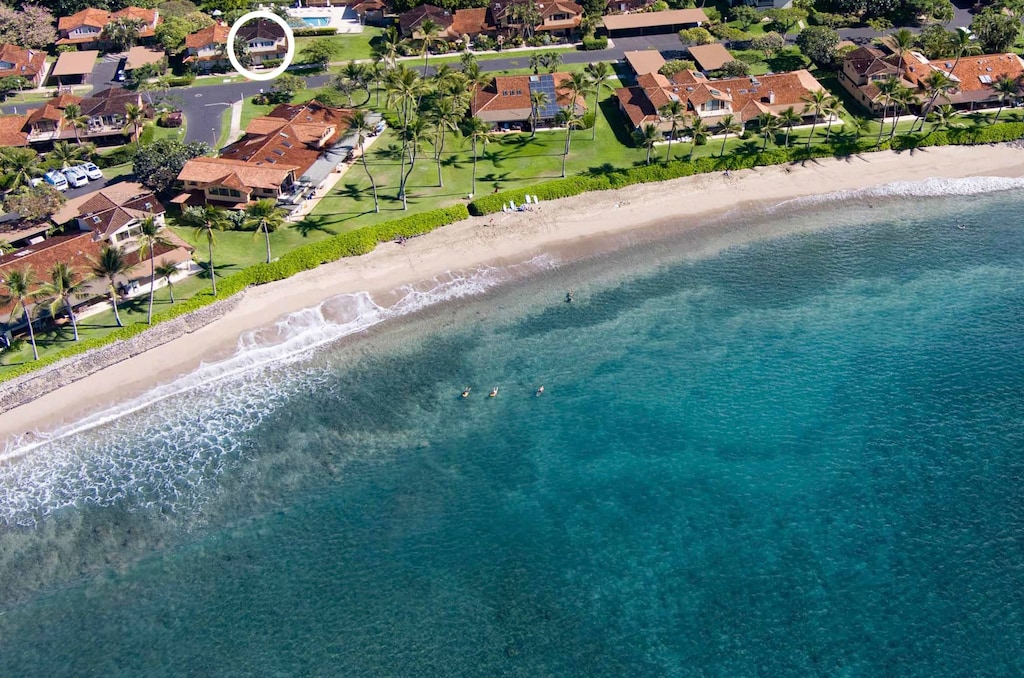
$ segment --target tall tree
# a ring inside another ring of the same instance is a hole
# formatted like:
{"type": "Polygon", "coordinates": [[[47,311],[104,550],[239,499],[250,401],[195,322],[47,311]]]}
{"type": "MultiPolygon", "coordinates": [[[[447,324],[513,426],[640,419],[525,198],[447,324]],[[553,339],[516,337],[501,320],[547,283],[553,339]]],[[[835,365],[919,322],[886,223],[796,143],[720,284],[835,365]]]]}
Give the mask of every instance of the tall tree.
{"type": "Polygon", "coordinates": [[[915,45],[916,37],[914,33],[907,28],[903,27],[888,35],[884,40],[887,44],[899,57],[899,73],[903,74],[904,58],[905,54],[911,50],[915,45]]]}
{"type": "Polygon", "coordinates": [[[949,74],[953,75],[962,57],[981,53],[981,48],[975,40],[974,35],[968,28],[960,27],[954,33],[952,46],[956,59],[952,68],[949,74]]]}
{"type": "Polygon", "coordinates": [[[89,117],[82,114],[80,105],[72,103],[65,106],[63,110],[63,121],[67,123],[74,131],[76,142],[80,144],[80,130],[85,129],[88,123],[89,117]]]}
{"type": "Polygon", "coordinates": [[[407,194],[408,181],[414,169],[424,137],[427,131],[426,121],[418,115],[414,115],[399,131],[403,140],[403,147],[408,150],[409,162],[408,169],[401,178],[401,197],[404,211],[408,209],[407,194]]]}
{"type": "Polygon", "coordinates": [[[773,138],[780,128],[781,124],[779,118],[770,112],[763,112],[758,117],[759,131],[764,140],[762,152],[766,151],[769,140],[773,138]]]}
{"type": "Polygon", "coordinates": [[[993,119],[993,123],[997,122],[1007,101],[1016,98],[1020,91],[1020,80],[1005,76],[1000,78],[993,84],[993,88],[998,98],[1000,104],[997,113],[993,119]]]}
{"type": "Polygon", "coordinates": [[[196,237],[205,239],[208,246],[208,263],[212,286],[213,297],[217,295],[216,286],[216,274],[213,253],[216,242],[215,232],[223,230],[226,224],[226,217],[222,209],[210,205],[189,207],[182,211],[181,220],[187,225],[193,227],[196,237]]]}
{"type": "Polygon", "coordinates": [[[141,148],[141,140],[140,129],[145,122],[146,118],[145,109],[140,105],[132,103],[125,104],[124,125],[126,129],[130,127],[133,128],[137,148],[141,148]]]}
{"type": "Polygon", "coordinates": [[[600,61],[588,64],[584,70],[591,83],[591,90],[594,95],[594,105],[593,109],[594,121],[592,129],[592,140],[596,140],[596,132],[598,121],[600,117],[599,99],[603,90],[612,91],[612,87],[608,82],[608,78],[612,74],[612,70],[610,66],[607,62],[600,61]]]}
{"type": "Polygon", "coordinates": [[[174,298],[172,277],[178,273],[178,269],[176,265],[166,260],[161,260],[156,266],[155,271],[156,275],[166,283],[169,292],[170,302],[173,304],[175,300],[174,298]]]}
{"type": "Polygon", "coordinates": [[[417,30],[421,37],[421,49],[424,60],[423,77],[427,76],[428,63],[430,48],[439,38],[440,26],[435,22],[428,18],[421,23],[417,30]]]}
{"type": "Polygon", "coordinates": [[[634,130],[634,138],[638,145],[646,149],[646,159],[645,164],[650,164],[651,156],[654,147],[661,136],[656,125],[650,123],[646,123],[641,130],[634,130]]]}
{"type": "Polygon", "coordinates": [[[659,110],[659,117],[670,124],[670,131],[666,156],[666,163],[671,160],[671,151],[673,141],[679,130],[681,123],[685,121],[686,109],[684,105],[677,99],[673,99],[659,110]]]}
{"type": "Polygon", "coordinates": [[[684,129],[684,133],[691,138],[691,146],[688,160],[692,162],[696,146],[706,142],[709,130],[703,120],[698,115],[694,115],[691,120],[690,124],[684,129]]]}
{"type": "MultiPolygon", "coordinates": [[[[575,125],[570,123],[578,117],[577,104],[580,99],[586,100],[586,97],[594,86],[591,80],[584,74],[578,71],[570,73],[568,77],[561,82],[561,88],[567,91],[569,98],[568,116],[566,118],[566,137],[565,152],[563,159],[562,177],[565,177],[565,156],[568,156],[571,142],[571,133],[574,126],[581,126],[583,120],[578,120],[575,125]]],[[[596,123],[596,115],[593,123],[596,123]]]]}
{"type": "Polygon", "coordinates": [[[270,238],[270,234],[285,224],[285,216],[282,210],[277,207],[276,199],[268,198],[259,200],[248,205],[245,209],[246,220],[249,225],[253,227],[256,233],[263,232],[266,248],[266,263],[271,263],[272,257],[270,238]]]}
{"type": "Polygon", "coordinates": [[[47,160],[59,164],[61,168],[66,168],[76,161],[81,160],[86,149],[83,145],[73,145],[66,141],[58,141],[54,143],[53,149],[47,155],[47,160]]]}
{"type": "Polygon", "coordinates": [[[566,131],[566,135],[564,151],[562,156],[561,173],[563,179],[566,175],[566,164],[567,158],[570,152],[571,138],[571,133],[573,129],[582,127],[583,122],[581,117],[574,114],[575,107],[572,106],[559,112],[559,120],[565,125],[566,131]]]}
{"type": "Polygon", "coordinates": [[[116,278],[126,273],[130,267],[121,249],[112,245],[104,245],[96,259],[91,260],[93,276],[106,281],[117,326],[124,327],[120,318],[117,300],[116,278]]]}
{"type": "Polygon", "coordinates": [[[807,148],[809,149],[813,140],[815,131],[819,118],[823,115],[830,97],[827,90],[821,89],[807,93],[802,99],[805,103],[804,114],[813,113],[812,126],[807,143],[807,148]]]}
{"type": "Polygon", "coordinates": [[[895,97],[897,92],[902,85],[896,77],[889,77],[878,84],[879,95],[882,105],[882,116],[879,122],[879,132],[876,141],[876,146],[880,146],[886,123],[886,116],[889,105],[893,103],[895,97]]]}
{"type": "Polygon", "coordinates": [[[10,190],[21,186],[29,186],[32,179],[43,174],[36,151],[30,148],[2,147],[0,151],[0,167],[4,174],[2,185],[10,190]]]}
{"type": "Polygon", "coordinates": [[[357,136],[357,143],[361,151],[360,157],[362,165],[367,176],[370,181],[374,200],[375,213],[379,213],[379,201],[375,181],[369,169],[367,162],[365,146],[373,127],[367,118],[365,111],[359,110],[355,110],[350,115],[350,128],[357,136]]]}
{"type": "MultiPolygon", "coordinates": [[[[418,107],[420,97],[426,88],[423,79],[413,70],[400,64],[390,75],[388,81],[389,97],[393,96],[397,101],[399,105],[401,121],[400,129],[405,130],[409,128],[410,122],[418,107]]],[[[409,146],[410,136],[403,134],[402,139],[400,184],[399,189],[399,197],[403,203],[403,209],[407,209],[405,178],[409,175],[405,171],[406,159],[409,153],[409,146]]]]}
{"type": "Polygon", "coordinates": [[[719,124],[719,128],[723,135],[723,140],[720,152],[720,157],[724,157],[725,150],[727,141],[730,134],[738,134],[742,133],[743,127],[741,123],[735,119],[733,115],[728,114],[723,116],[719,124]]]}
{"type": "Polygon", "coordinates": [[[779,115],[780,123],[786,128],[785,143],[785,147],[789,147],[790,134],[793,126],[802,120],[795,110],[792,106],[784,110],[779,115]]]}
{"type": "Polygon", "coordinates": [[[435,161],[437,168],[438,186],[443,188],[442,163],[442,155],[444,150],[447,133],[456,131],[459,122],[464,114],[465,108],[462,104],[463,98],[455,95],[440,97],[431,111],[431,121],[434,127],[434,137],[433,141],[435,161]]]}
{"type": "Polygon", "coordinates": [[[932,69],[924,81],[924,87],[929,96],[927,103],[922,107],[919,115],[920,119],[920,129],[923,129],[928,112],[934,107],[936,100],[940,97],[947,97],[948,102],[948,94],[957,87],[957,82],[950,75],[940,70],[932,69]]]}
{"type": "Polygon", "coordinates": [[[103,29],[103,36],[114,45],[115,50],[122,51],[128,49],[134,46],[138,40],[140,32],[145,25],[141,20],[132,18],[120,18],[110,22],[103,29]]]}
{"type": "Polygon", "coordinates": [[[155,250],[158,245],[167,245],[171,242],[161,235],[162,227],[152,215],[143,218],[140,222],[140,230],[138,236],[140,262],[148,258],[150,262],[151,273],[150,280],[150,289],[149,293],[147,323],[151,325],[154,301],[156,274],[155,250]]]}
{"type": "Polygon", "coordinates": [[[10,317],[13,321],[18,306],[20,305],[27,321],[34,360],[39,360],[38,351],[34,334],[33,321],[27,304],[37,296],[37,292],[33,289],[36,285],[36,281],[30,266],[20,271],[14,270],[8,272],[4,281],[7,291],[4,297],[5,304],[13,302],[15,305],[10,317]]]}
{"type": "Polygon", "coordinates": [[[76,271],[63,262],[58,262],[50,269],[50,282],[43,286],[43,294],[51,297],[50,310],[51,316],[55,317],[63,305],[72,324],[74,340],[78,341],[80,337],[77,324],[77,320],[72,299],[84,296],[84,283],[76,271]]]}
{"type": "Polygon", "coordinates": [[[833,96],[828,98],[821,112],[827,117],[827,121],[825,143],[828,143],[833,122],[841,115],[843,109],[842,104],[839,98],[833,96]]]}
{"type": "Polygon", "coordinates": [[[539,90],[535,90],[530,93],[531,107],[531,138],[535,138],[537,129],[539,122],[541,113],[550,101],[546,92],[539,90]]]}
{"type": "Polygon", "coordinates": [[[907,87],[901,85],[892,93],[892,99],[894,116],[890,133],[890,139],[894,138],[900,117],[913,103],[917,99],[914,91],[907,87]]]}
{"type": "Polygon", "coordinates": [[[933,127],[928,134],[938,131],[943,131],[962,128],[965,125],[954,121],[959,114],[951,105],[947,104],[936,107],[928,113],[927,120],[933,123],[933,127]]]}
{"type": "Polygon", "coordinates": [[[478,147],[487,145],[493,138],[490,124],[475,116],[470,118],[465,125],[465,134],[470,140],[472,145],[473,159],[473,168],[471,193],[475,195],[476,191],[477,168],[478,156],[478,147]]]}

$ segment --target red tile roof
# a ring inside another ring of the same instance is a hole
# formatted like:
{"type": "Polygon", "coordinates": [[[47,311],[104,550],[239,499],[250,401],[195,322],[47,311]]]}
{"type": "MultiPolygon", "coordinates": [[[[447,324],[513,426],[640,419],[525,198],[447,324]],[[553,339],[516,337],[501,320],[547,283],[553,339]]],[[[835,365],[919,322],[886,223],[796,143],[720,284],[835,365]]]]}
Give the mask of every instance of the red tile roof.
{"type": "Polygon", "coordinates": [[[448,31],[450,36],[456,38],[466,35],[473,37],[492,29],[488,22],[487,17],[488,11],[486,7],[481,8],[473,8],[456,10],[453,16],[453,22],[448,31]]]}
{"type": "MultiPolygon", "coordinates": [[[[0,279],[9,271],[23,271],[30,267],[35,278],[40,282],[36,289],[42,288],[42,282],[48,279],[50,269],[57,263],[65,263],[72,267],[83,279],[91,276],[91,258],[98,255],[101,247],[99,243],[93,240],[91,232],[79,234],[56,236],[0,257],[0,279]]],[[[0,305],[0,317],[6,320],[14,306],[13,302],[5,305],[0,305]]]]}
{"type": "MultiPolygon", "coordinates": [[[[477,116],[483,114],[484,120],[499,121],[502,112],[510,114],[514,119],[525,119],[529,117],[532,107],[530,96],[530,83],[532,78],[545,77],[549,74],[541,74],[541,76],[520,75],[504,76],[497,76],[486,86],[475,91],[473,97],[471,107],[472,115],[477,116]]],[[[571,99],[569,92],[562,87],[562,83],[569,78],[569,73],[559,72],[550,75],[554,79],[557,102],[563,109],[569,106],[571,99]]],[[[576,101],[577,115],[586,110],[586,101],[581,97],[576,101]]]]}
{"type": "Polygon", "coordinates": [[[209,45],[226,45],[230,27],[217,23],[186,36],[185,43],[186,48],[191,49],[198,50],[209,45]]]}
{"type": "Polygon", "coordinates": [[[33,81],[44,68],[46,55],[45,51],[37,51],[3,43],[0,47],[0,61],[13,64],[13,69],[0,69],[0,77],[21,76],[33,81]]]}

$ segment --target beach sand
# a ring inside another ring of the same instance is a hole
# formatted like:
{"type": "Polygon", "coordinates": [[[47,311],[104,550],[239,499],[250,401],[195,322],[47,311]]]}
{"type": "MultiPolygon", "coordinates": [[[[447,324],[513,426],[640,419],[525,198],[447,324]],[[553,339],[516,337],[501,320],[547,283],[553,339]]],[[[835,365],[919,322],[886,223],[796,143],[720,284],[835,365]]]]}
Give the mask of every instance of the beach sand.
{"type": "Polygon", "coordinates": [[[825,159],[794,166],[780,166],[691,177],[655,184],[646,184],[543,203],[536,211],[468,219],[399,245],[386,242],[369,254],[328,264],[282,281],[251,289],[237,308],[219,320],[191,334],[54,391],[30,403],[0,415],[0,441],[35,429],[48,429],[71,421],[195,369],[200,363],[225,358],[236,350],[240,334],[273,324],[281,316],[313,305],[338,294],[368,291],[376,298],[404,285],[435,278],[445,272],[521,263],[542,252],[556,250],[585,257],[599,240],[659,224],[680,232],[704,224],[709,216],[747,205],[753,209],[796,198],[932,178],[993,177],[1024,177],[1024,151],[1007,145],[976,147],[943,147],[903,153],[884,152],[843,159],[825,159]]]}

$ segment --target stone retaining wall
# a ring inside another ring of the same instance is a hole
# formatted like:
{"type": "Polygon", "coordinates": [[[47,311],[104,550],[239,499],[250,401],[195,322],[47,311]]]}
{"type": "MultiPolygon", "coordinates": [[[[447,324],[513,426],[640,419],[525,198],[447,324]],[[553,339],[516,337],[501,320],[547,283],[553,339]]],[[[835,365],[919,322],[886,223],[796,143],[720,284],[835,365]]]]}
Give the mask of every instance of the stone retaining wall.
{"type": "Polygon", "coordinates": [[[243,292],[158,325],[128,340],[120,341],[65,359],[34,372],[0,383],[0,413],[16,408],[59,388],[90,375],[98,371],[191,333],[222,317],[238,306],[244,296],[243,292]]]}

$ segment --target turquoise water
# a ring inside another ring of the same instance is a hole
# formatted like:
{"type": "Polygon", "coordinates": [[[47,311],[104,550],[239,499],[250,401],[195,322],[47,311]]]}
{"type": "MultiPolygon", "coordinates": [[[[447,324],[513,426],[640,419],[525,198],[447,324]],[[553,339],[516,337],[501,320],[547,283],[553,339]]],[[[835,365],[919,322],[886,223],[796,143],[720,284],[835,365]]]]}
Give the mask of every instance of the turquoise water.
{"type": "MultiPolygon", "coordinates": [[[[598,260],[552,268],[540,259],[531,279],[374,326],[361,335],[267,367],[207,381],[114,421],[55,441],[0,469],[0,591],[0,665],[6,675],[503,675],[540,676],[1010,675],[1024,673],[1024,513],[1020,500],[1024,470],[1024,233],[1020,192],[950,197],[875,197],[794,206],[754,218],[764,237],[743,245],[697,235],[650,242],[598,260]],[[560,301],[571,286],[577,302],[560,301]]],[[[310,343],[335,336],[320,326],[375,313],[364,298],[348,298],[291,320],[310,343]]],[[[459,291],[502,274],[492,271],[442,283],[459,291]]],[[[250,355],[273,341],[262,335],[245,343],[250,355]]]]}
{"type": "Polygon", "coordinates": [[[329,25],[329,19],[322,17],[302,17],[302,21],[307,25],[311,27],[325,27],[329,25]]]}

